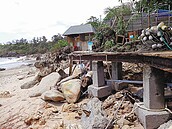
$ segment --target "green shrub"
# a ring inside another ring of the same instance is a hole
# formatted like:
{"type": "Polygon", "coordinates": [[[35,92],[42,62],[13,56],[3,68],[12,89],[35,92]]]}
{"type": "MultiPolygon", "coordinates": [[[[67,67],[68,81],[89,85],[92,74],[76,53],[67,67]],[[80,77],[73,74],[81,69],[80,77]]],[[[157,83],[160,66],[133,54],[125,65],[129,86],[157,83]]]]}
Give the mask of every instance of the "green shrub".
{"type": "Polygon", "coordinates": [[[57,43],[53,46],[52,50],[59,50],[59,49],[68,45],[68,42],[65,40],[59,40],[58,43],[57,43]]]}
{"type": "Polygon", "coordinates": [[[114,42],[111,40],[107,40],[104,45],[104,49],[109,49],[114,46],[114,42]]]}

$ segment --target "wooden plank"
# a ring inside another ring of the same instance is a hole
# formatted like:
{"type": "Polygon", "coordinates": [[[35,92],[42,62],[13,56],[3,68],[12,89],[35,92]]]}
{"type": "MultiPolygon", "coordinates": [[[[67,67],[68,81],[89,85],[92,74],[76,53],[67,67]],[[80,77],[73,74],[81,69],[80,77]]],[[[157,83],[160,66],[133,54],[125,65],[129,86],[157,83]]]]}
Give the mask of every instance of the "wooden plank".
{"type": "Polygon", "coordinates": [[[123,62],[136,63],[140,63],[149,65],[155,67],[159,69],[172,71],[172,52],[165,52],[164,54],[160,53],[127,53],[114,53],[110,52],[102,53],[104,52],[99,53],[95,52],[85,52],[79,53],[73,53],[68,56],[73,58],[73,60],[87,60],[106,61],[123,62]],[[170,56],[167,56],[168,55],[170,56]]]}

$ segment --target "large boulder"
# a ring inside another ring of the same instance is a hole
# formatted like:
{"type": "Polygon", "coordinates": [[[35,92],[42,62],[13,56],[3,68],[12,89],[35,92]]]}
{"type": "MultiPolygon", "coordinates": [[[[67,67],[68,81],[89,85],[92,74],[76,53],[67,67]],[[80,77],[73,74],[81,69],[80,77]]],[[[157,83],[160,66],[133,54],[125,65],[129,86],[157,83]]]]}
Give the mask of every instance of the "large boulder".
{"type": "Polygon", "coordinates": [[[61,76],[56,72],[52,72],[52,73],[48,75],[43,78],[42,79],[39,85],[35,87],[33,87],[32,92],[29,96],[32,97],[34,97],[42,95],[42,93],[44,93],[46,91],[51,90],[49,89],[54,88],[58,81],[59,82],[61,78],[61,76]]]}
{"type": "MultiPolygon", "coordinates": [[[[77,76],[81,74],[83,70],[84,66],[80,64],[76,65],[77,64],[73,65],[72,70],[72,75],[76,75],[77,76]]],[[[63,71],[67,74],[69,74],[69,70],[70,68],[69,67],[67,68],[63,71]]]]}
{"type": "Polygon", "coordinates": [[[36,77],[32,80],[28,82],[27,82],[20,86],[21,89],[28,89],[36,85],[39,81],[37,78],[37,76],[34,76],[36,77]]]}
{"type": "Polygon", "coordinates": [[[78,76],[74,75],[70,75],[72,76],[69,76],[63,79],[59,82],[58,81],[57,86],[59,86],[63,83],[70,80],[78,78],[78,76]]]}
{"type": "Polygon", "coordinates": [[[48,100],[56,102],[61,101],[63,101],[65,99],[63,95],[60,91],[54,90],[51,90],[44,92],[41,97],[43,100],[48,100]]]}
{"type": "Polygon", "coordinates": [[[70,80],[65,82],[61,84],[61,89],[64,95],[64,96],[68,103],[74,103],[79,99],[80,95],[81,84],[81,80],[79,79],[72,79],[74,80],[70,80]]]}
{"type": "Polygon", "coordinates": [[[105,129],[107,126],[109,127],[108,124],[109,123],[109,119],[106,117],[106,113],[102,110],[102,102],[97,98],[92,98],[94,99],[90,99],[88,103],[82,107],[83,112],[81,118],[81,124],[83,129],[105,129]]]}

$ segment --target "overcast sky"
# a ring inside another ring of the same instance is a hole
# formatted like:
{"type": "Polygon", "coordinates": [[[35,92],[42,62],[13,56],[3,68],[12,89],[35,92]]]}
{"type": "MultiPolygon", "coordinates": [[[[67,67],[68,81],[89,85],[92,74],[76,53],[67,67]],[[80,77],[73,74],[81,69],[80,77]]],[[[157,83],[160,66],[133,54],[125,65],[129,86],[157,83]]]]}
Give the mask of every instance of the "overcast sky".
{"type": "MultiPolygon", "coordinates": [[[[120,5],[120,3],[116,0],[0,0],[0,43],[5,43],[5,42],[23,38],[25,38],[29,40],[33,38],[34,37],[38,37],[45,36],[50,40],[52,36],[59,33],[62,34],[71,26],[75,25],[79,25],[86,22],[90,17],[90,16],[94,16],[98,18],[100,17],[100,14],[103,18],[104,10],[105,8],[120,5]]],[[[124,1],[128,1],[130,0],[126,0],[124,1]]]]}

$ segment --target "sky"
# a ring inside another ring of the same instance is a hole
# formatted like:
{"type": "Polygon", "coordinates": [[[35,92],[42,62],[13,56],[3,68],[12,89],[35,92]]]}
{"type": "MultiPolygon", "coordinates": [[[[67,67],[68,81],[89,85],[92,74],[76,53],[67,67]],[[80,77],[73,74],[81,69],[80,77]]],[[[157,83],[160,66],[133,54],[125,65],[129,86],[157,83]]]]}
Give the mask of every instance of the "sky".
{"type": "MultiPolygon", "coordinates": [[[[63,34],[70,26],[83,24],[87,22],[87,20],[92,16],[96,16],[94,17],[100,18],[100,14],[103,19],[104,15],[104,9],[108,7],[112,7],[117,6],[121,4],[118,0],[0,0],[0,43],[6,43],[6,42],[22,38],[30,40],[34,37],[39,37],[46,36],[47,39],[50,40],[52,36],[58,34],[58,33],[63,34]]],[[[126,2],[130,0],[122,0],[126,2]]]]}

